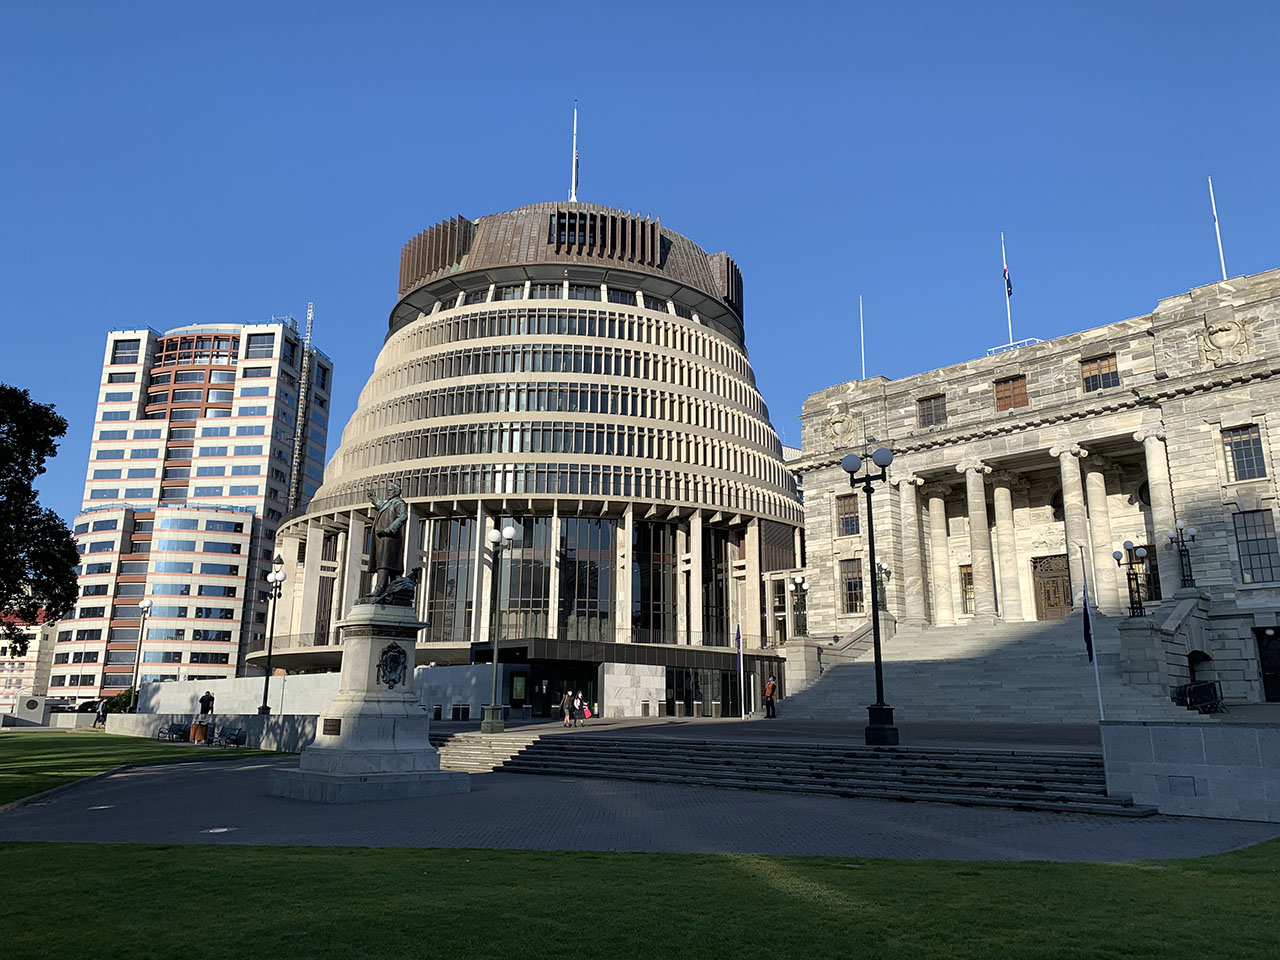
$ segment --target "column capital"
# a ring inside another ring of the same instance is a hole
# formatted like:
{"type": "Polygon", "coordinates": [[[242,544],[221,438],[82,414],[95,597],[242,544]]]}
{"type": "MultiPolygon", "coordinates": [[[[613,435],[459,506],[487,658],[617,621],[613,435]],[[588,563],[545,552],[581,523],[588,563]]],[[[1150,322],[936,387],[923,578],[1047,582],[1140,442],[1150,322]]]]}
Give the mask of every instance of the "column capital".
{"type": "Polygon", "coordinates": [[[1118,466],[1113,460],[1106,456],[1094,454],[1089,456],[1088,462],[1085,469],[1090,472],[1098,472],[1111,473],[1117,470],[1118,466]]]}
{"type": "Polygon", "coordinates": [[[1070,456],[1083,459],[1089,455],[1088,451],[1077,443],[1070,441],[1062,441],[1050,448],[1049,452],[1052,457],[1059,459],[1066,456],[1070,456]]]}
{"type": "Polygon", "coordinates": [[[1141,428],[1133,433],[1133,439],[1138,442],[1144,442],[1149,439],[1153,439],[1162,441],[1165,440],[1165,432],[1162,422],[1154,425],[1141,428]]]}
{"type": "Polygon", "coordinates": [[[945,498],[955,489],[954,484],[944,481],[935,481],[926,483],[922,486],[921,491],[922,494],[929,497],[945,498]]]}
{"type": "Polygon", "coordinates": [[[991,474],[990,481],[994,487],[1005,487],[1014,492],[1026,492],[1030,487],[1030,481],[1023,477],[1010,471],[1002,470],[996,470],[991,474]]]}
{"type": "Polygon", "coordinates": [[[982,476],[992,473],[992,468],[980,459],[970,459],[961,461],[955,468],[958,473],[965,474],[972,472],[982,476]]]}
{"type": "Polygon", "coordinates": [[[907,487],[914,486],[918,487],[924,484],[924,479],[912,473],[904,473],[893,476],[889,479],[889,483],[894,486],[907,487]]]}

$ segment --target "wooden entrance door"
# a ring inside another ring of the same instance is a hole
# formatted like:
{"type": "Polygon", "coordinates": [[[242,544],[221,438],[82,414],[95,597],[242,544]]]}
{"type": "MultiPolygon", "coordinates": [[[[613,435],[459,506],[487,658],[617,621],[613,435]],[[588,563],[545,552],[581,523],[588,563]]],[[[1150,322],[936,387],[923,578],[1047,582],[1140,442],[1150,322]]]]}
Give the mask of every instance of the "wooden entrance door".
{"type": "Polygon", "coordinates": [[[1063,619],[1072,608],[1070,576],[1067,555],[1032,558],[1033,576],[1033,585],[1036,607],[1036,616],[1038,620],[1063,619]]]}

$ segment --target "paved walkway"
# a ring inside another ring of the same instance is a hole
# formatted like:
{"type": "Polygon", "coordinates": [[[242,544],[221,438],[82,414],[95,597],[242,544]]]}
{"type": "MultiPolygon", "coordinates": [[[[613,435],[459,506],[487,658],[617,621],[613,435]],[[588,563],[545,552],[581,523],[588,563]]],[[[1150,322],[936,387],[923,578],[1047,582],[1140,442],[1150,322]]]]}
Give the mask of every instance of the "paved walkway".
{"type": "Polygon", "coordinates": [[[494,773],[473,775],[470,795],[346,805],[316,805],[266,796],[267,771],[298,762],[290,757],[146,767],[88,781],[39,802],[0,815],[0,841],[41,841],[319,845],[786,854],[923,859],[1110,861],[1187,857],[1231,850],[1280,836],[1280,825],[1165,817],[1132,819],[807,796],[716,788],[494,773]]]}

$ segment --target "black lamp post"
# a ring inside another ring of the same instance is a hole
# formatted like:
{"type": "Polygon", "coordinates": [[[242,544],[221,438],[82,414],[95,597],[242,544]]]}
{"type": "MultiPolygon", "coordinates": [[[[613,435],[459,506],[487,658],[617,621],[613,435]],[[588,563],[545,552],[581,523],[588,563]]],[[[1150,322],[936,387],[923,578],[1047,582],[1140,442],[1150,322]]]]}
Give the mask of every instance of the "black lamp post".
{"type": "Polygon", "coordinates": [[[1145,547],[1135,547],[1132,541],[1124,541],[1123,551],[1117,550],[1112,553],[1118,567],[1127,568],[1127,582],[1129,598],[1129,617],[1145,617],[1142,591],[1141,578],[1147,552],[1145,547]]]}
{"type": "Polygon", "coordinates": [[[806,578],[797,574],[787,585],[787,590],[794,597],[793,613],[794,635],[798,637],[807,636],[807,592],[809,588],[806,578]]]}
{"type": "MultiPolygon", "coordinates": [[[[868,707],[868,724],[865,730],[865,743],[869,745],[895,745],[899,743],[899,732],[893,722],[893,708],[884,703],[882,658],[879,614],[880,610],[879,589],[873,586],[871,593],[871,609],[876,690],[876,702],[868,707]]],[[[851,487],[856,490],[861,485],[866,499],[868,563],[874,577],[877,568],[872,509],[873,481],[887,481],[887,468],[893,461],[893,452],[886,448],[879,448],[872,453],[871,462],[881,470],[877,475],[869,473],[862,477],[856,477],[863,467],[863,458],[856,454],[850,454],[843,458],[841,466],[849,474],[851,487]]]]}
{"type": "Polygon", "coordinates": [[[1195,586],[1189,548],[1189,542],[1194,542],[1198,532],[1195,527],[1189,527],[1181,520],[1177,520],[1175,525],[1176,529],[1166,531],[1167,538],[1177,547],[1180,563],[1181,585],[1184,588],[1195,586]]]}
{"type": "Polygon", "coordinates": [[[131,704],[129,712],[136,713],[138,704],[139,696],[140,667],[143,659],[143,646],[146,635],[146,620],[153,602],[150,598],[145,598],[139,601],[140,618],[139,635],[136,651],[131,704]]]}
{"type": "Polygon", "coordinates": [[[282,585],[286,578],[283,568],[284,564],[283,558],[277,554],[273,561],[273,570],[265,577],[269,585],[268,595],[270,602],[268,621],[268,629],[266,671],[264,677],[263,700],[257,712],[261,715],[268,715],[271,711],[268,701],[269,685],[271,674],[276,603],[282,594],[282,585]]]}
{"type": "Polygon", "coordinates": [[[879,603],[882,608],[887,607],[887,585],[892,575],[891,570],[888,565],[882,561],[877,563],[875,568],[876,588],[879,593],[879,603]]]}
{"type": "Polygon", "coordinates": [[[487,537],[492,549],[491,574],[492,581],[491,604],[492,613],[491,632],[493,664],[491,701],[484,708],[484,714],[481,725],[481,732],[488,734],[503,733],[505,728],[502,713],[502,705],[499,698],[499,635],[500,621],[499,598],[499,580],[500,558],[504,548],[510,548],[517,533],[513,525],[507,525],[500,530],[496,528],[489,530],[487,537]]]}

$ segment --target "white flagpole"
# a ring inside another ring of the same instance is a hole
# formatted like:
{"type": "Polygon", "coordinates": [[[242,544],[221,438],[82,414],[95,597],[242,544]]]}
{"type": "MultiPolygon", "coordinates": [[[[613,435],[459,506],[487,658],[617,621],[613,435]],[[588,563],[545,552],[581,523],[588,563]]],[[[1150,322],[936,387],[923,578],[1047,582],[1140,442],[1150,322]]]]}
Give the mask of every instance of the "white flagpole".
{"type": "Polygon", "coordinates": [[[577,135],[578,117],[577,102],[576,99],[573,114],[573,143],[572,158],[571,187],[568,200],[576,202],[576,197],[578,178],[578,162],[577,135]]]}
{"type": "Polygon", "coordinates": [[[1226,269],[1222,243],[1214,193],[1211,175],[1208,179],[1208,183],[1211,201],[1211,206],[1220,260],[1221,274],[1224,281],[1228,279],[1226,269]]]}
{"type": "Polygon", "coordinates": [[[745,699],[745,677],[744,664],[743,641],[741,633],[741,623],[739,619],[737,626],[737,633],[736,637],[737,643],[740,703],[740,711],[743,718],[747,717],[747,707],[745,699]]]}
{"type": "Polygon", "coordinates": [[[860,337],[861,365],[861,379],[866,380],[865,349],[865,340],[863,320],[863,302],[862,295],[859,295],[859,315],[860,337]]]}
{"type": "Polygon", "coordinates": [[[1099,646],[1092,630],[1092,622],[1089,604],[1089,599],[1087,575],[1087,566],[1085,562],[1084,548],[1082,544],[1079,548],[1081,553],[1081,568],[1084,581],[1083,603],[1086,628],[1089,632],[1092,649],[1092,659],[1099,710],[1100,722],[1105,719],[1098,664],[1099,658],[1099,646]]]}
{"type": "Polygon", "coordinates": [[[1011,313],[1011,297],[1009,293],[1009,287],[1007,258],[1005,250],[1005,243],[1003,231],[1001,232],[1001,238],[1003,273],[1003,278],[1005,281],[1006,303],[1007,320],[1008,324],[1009,345],[1013,344],[1011,313]]]}

